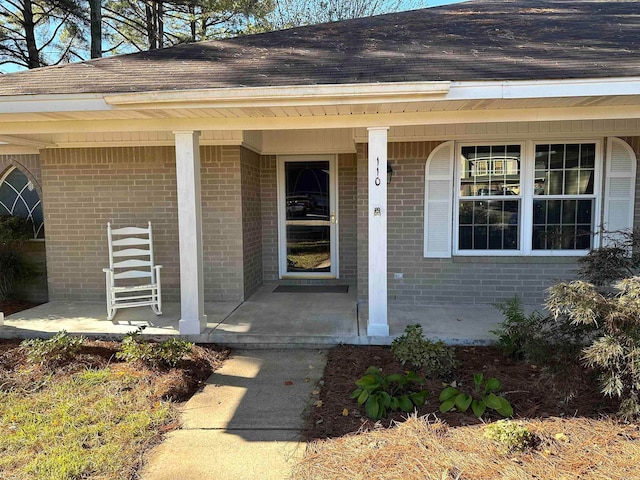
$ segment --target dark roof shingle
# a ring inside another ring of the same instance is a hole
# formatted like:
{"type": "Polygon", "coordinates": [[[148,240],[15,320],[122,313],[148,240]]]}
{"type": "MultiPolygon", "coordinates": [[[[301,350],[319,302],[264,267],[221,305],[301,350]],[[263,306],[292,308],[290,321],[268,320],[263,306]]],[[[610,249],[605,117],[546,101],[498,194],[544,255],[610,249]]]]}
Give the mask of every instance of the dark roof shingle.
{"type": "Polygon", "coordinates": [[[167,90],[378,82],[431,81],[522,80],[640,76],[639,44],[640,40],[640,2],[525,0],[478,0],[471,2],[292,29],[217,41],[202,42],[135,54],[123,55],[0,76],[0,95],[84,93],[118,93],[167,90]]]}

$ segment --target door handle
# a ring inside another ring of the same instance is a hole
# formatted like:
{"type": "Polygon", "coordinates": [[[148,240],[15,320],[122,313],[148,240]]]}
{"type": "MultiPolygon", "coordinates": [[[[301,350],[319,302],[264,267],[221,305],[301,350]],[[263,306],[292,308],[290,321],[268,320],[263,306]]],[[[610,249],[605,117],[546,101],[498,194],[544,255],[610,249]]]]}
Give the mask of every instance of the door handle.
{"type": "Polygon", "coordinates": [[[336,212],[331,212],[330,218],[330,222],[333,224],[337,224],[335,213],[336,212]]]}

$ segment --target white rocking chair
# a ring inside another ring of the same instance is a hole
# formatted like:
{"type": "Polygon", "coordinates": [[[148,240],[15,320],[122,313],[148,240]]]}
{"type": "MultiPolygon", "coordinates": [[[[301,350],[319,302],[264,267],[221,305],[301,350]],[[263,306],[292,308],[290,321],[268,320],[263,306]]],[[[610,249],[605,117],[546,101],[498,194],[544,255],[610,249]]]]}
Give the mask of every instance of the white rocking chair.
{"type": "Polygon", "coordinates": [[[112,229],[110,223],[107,224],[107,230],[109,253],[109,268],[102,269],[106,275],[107,319],[112,321],[118,309],[145,306],[150,306],[156,315],[162,315],[160,271],[161,265],[154,265],[151,221],[147,228],[131,227],[112,229]],[[127,280],[148,278],[148,282],[140,280],[137,284],[123,285],[127,280]]]}

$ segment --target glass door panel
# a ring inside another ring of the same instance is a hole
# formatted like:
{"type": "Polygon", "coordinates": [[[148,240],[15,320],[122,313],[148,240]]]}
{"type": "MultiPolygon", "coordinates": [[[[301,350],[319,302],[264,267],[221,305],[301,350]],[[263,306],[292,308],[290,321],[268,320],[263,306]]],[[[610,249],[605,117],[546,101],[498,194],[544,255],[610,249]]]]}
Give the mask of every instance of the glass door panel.
{"type": "Polygon", "coordinates": [[[325,274],[333,272],[332,257],[332,240],[335,217],[332,207],[331,174],[331,161],[285,161],[284,166],[284,185],[286,209],[286,273],[312,274],[316,273],[325,274]]]}

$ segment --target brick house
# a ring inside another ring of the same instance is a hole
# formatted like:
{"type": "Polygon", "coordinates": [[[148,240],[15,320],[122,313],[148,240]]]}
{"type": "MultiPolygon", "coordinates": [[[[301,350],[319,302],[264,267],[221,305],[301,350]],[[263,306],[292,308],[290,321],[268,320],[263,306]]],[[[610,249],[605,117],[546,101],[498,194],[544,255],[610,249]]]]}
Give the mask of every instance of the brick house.
{"type": "Polygon", "coordinates": [[[180,333],[197,335],[204,327],[203,301],[246,300],[263,284],[350,284],[357,287],[358,302],[368,314],[367,336],[389,336],[387,311],[395,305],[490,304],[518,294],[527,303],[540,303],[551,281],[573,276],[577,258],[603,242],[602,231],[634,227],[640,220],[636,199],[636,159],[640,149],[640,22],[637,2],[479,1],[175,47],[0,76],[0,191],[11,172],[38,194],[45,228],[49,299],[104,299],[105,224],[154,223],[157,263],[163,264],[164,297],[181,301],[180,333]]]}

